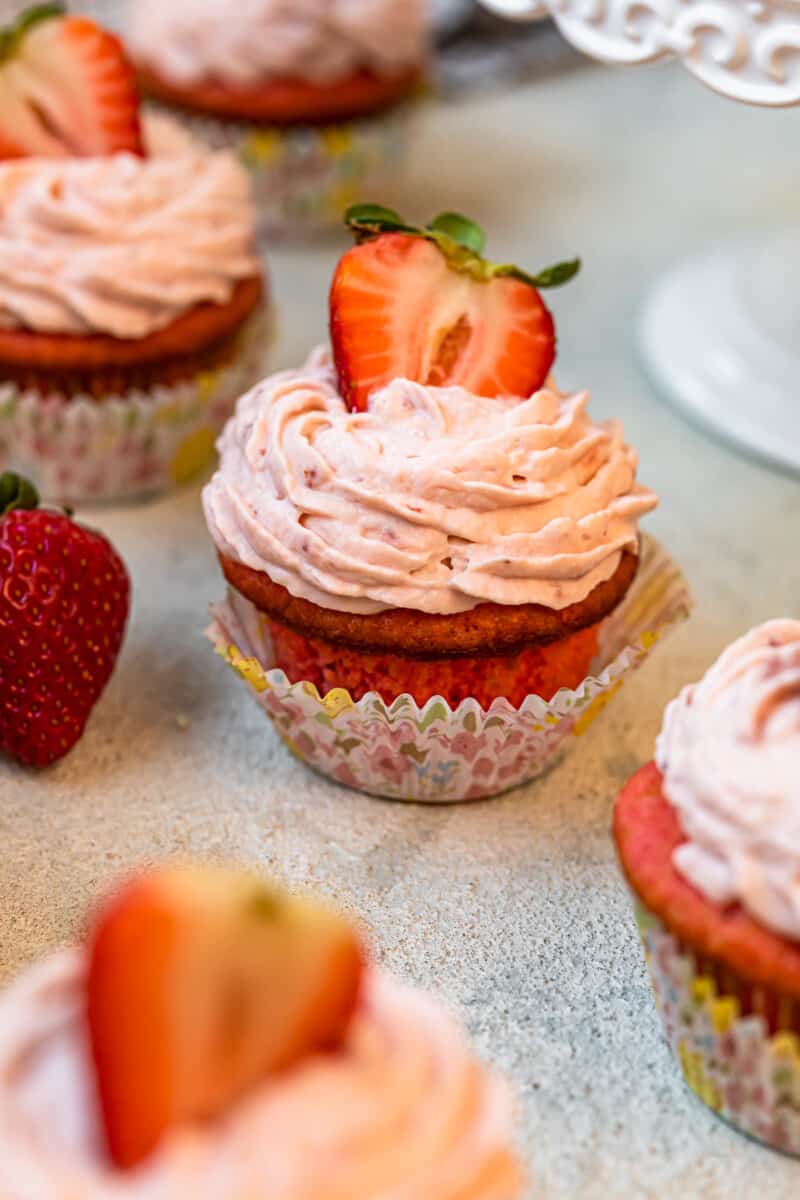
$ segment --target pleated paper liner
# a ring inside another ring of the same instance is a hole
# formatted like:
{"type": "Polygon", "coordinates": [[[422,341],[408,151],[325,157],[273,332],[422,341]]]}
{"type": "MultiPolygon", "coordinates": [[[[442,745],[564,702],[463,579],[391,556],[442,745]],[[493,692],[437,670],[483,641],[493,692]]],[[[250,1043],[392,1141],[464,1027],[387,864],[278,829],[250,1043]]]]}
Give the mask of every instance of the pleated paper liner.
{"type": "Polygon", "coordinates": [[[0,470],[12,469],[32,479],[46,500],[75,504],[132,500],[156,494],[185,482],[207,466],[213,455],[216,438],[235,407],[237,399],[265,373],[272,321],[267,309],[252,316],[242,331],[233,359],[224,365],[199,372],[194,378],[174,384],[157,385],[99,399],[81,395],[66,397],[0,381],[0,470]]]}
{"type": "Polygon", "coordinates": [[[357,201],[370,200],[394,185],[406,159],[419,100],[412,99],[373,115],[329,125],[281,128],[170,109],[161,110],[179,118],[191,134],[214,148],[232,150],[250,172],[262,230],[280,235],[320,232],[341,225],[343,211],[357,201]]]}
{"type": "Polygon", "coordinates": [[[414,802],[454,802],[491,796],[533,779],[552,763],[558,754],[583,734],[623,684],[625,677],[646,658],[656,643],[690,614],[691,600],[688,586],[678,567],[654,539],[643,538],[639,573],[622,604],[601,626],[600,649],[591,674],[576,690],[561,689],[549,702],[530,694],[518,709],[497,698],[487,712],[473,699],[466,699],[454,710],[439,696],[420,706],[407,694],[388,704],[374,691],[355,703],[347,691],[336,688],[322,698],[311,682],[290,682],[282,671],[275,669],[266,618],[246,599],[234,591],[211,610],[214,620],[207,633],[216,650],[245,682],[290,749],[308,765],[342,783],[371,794],[414,802]]]}
{"type": "Polygon", "coordinates": [[[637,901],[636,914],[656,1002],[668,1039],[688,1086],[710,1109],[742,1133],[783,1152],[800,1157],[800,1003],[738,978],[729,970],[720,971],[714,963],[699,959],[637,901]]]}

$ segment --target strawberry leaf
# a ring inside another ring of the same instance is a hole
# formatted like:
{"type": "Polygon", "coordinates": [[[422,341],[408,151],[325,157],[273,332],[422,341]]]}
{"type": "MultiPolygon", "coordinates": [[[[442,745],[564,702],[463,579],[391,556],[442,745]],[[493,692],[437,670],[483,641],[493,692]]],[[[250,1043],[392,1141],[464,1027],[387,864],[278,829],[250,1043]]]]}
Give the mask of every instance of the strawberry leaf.
{"type": "Polygon", "coordinates": [[[15,510],[32,510],[37,508],[39,504],[39,496],[37,491],[29,481],[13,472],[8,471],[0,474],[0,518],[15,510]]]}
{"type": "Polygon", "coordinates": [[[581,270],[581,259],[576,259],[562,262],[546,268],[534,275],[525,272],[513,265],[509,264],[494,267],[491,273],[497,277],[505,276],[517,279],[538,289],[557,287],[569,282],[581,270]]]}
{"type": "Polygon", "coordinates": [[[344,221],[359,239],[376,236],[381,233],[394,232],[403,232],[415,234],[423,232],[416,227],[408,225],[396,211],[376,204],[360,204],[349,207],[344,214],[344,221]]]}
{"type": "Polygon", "coordinates": [[[440,214],[427,226],[430,231],[444,234],[459,246],[480,256],[485,246],[486,238],[484,230],[476,223],[461,214],[454,212],[445,212],[440,214]]]}
{"type": "Polygon", "coordinates": [[[403,218],[394,210],[378,204],[357,204],[349,207],[344,214],[346,224],[360,224],[387,223],[404,224],[403,218]]]}
{"type": "Polygon", "coordinates": [[[0,63],[4,62],[15,54],[28,31],[43,21],[64,16],[67,12],[65,3],[54,2],[36,5],[24,11],[11,23],[0,30],[0,63]]]}
{"type": "Polygon", "coordinates": [[[565,284],[577,274],[582,266],[579,258],[558,263],[533,275],[512,264],[495,264],[483,257],[486,236],[482,227],[458,212],[442,212],[425,228],[406,223],[397,211],[378,204],[358,204],[346,209],[344,220],[360,243],[387,233],[402,233],[434,242],[453,269],[484,282],[500,277],[514,278],[536,289],[552,288],[565,284]]]}

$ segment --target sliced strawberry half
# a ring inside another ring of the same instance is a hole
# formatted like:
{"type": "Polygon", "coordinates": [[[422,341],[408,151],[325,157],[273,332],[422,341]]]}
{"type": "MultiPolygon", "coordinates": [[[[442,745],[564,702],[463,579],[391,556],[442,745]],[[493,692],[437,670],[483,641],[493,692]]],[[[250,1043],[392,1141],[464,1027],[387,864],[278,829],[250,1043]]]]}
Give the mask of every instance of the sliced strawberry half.
{"type": "Polygon", "coordinates": [[[493,265],[481,256],[485,236],[479,228],[458,214],[443,214],[425,229],[406,225],[396,213],[373,206],[361,206],[348,212],[347,220],[360,242],[340,260],[330,294],[331,341],[342,395],[351,409],[366,410],[370,395],[397,377],[437,386],[459,385],[478,395],[527,397],[545,382],[555,357],[556,342],[554,322],[537,289],[565,282],[579,269],[579,262],[564,263],[532,277],[514,267],[493,265]]]}
{"type": "Polygon", "coordinates": [[[207,1120],[219,1115],[262,1079],[313,1053],[335,1049],[342,1042],[358,1002],[364,963],[359,937],[345,919],[318,903],[291,897],[250,876],[221,868],[164,868],[129,884],[101,913],[91,938],[87,989],[89,1032],[110,1158],[119,1168],[135,1167],[153,1152],[167,1131],[183,1122],[207,1120]]]}
{"type": "Polygon", "coordinates": [[[134,71],[119,39],[87,18],[66,15],[61,4],[44,4],[26,11],[14,25],[0,32],[0,158],[87,156],[102,156],[124,151],[144,155],[139,114],[139,98],[134,71]]]}

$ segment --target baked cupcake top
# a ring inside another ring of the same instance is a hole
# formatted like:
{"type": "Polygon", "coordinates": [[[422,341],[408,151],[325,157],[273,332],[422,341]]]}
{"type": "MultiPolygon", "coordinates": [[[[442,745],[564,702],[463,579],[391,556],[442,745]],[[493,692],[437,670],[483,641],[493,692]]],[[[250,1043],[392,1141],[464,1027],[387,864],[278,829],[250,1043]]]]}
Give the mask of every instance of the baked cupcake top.
{"type": "Polygon", "coordinates": [[[171,84],[189,86],[212,82],[238,89],[257,88],[276,80],[291,79],[318,85],[336,84],[364,70],[387,78],[421,66],[427,53],[427,8],[425,0],[297,0],[238,0],[233,8],[228,0],[183,0],[170,4],[159,0],[137,0],[131,7],[130,43],[137,59],[171,84]]]}
{"type": "Polygon", "coordinates": [[[522,1174],[512,1144],[512,1104],[505,1083],[475,1060],[458,1026],[439,1004],[369,965],[360,934],[347,918],[315,900],[289,895],[256,876],[220,867],[171,865],[130,880],[97,911],[86,946],[49,960],[0,997],[0,1195],[36,1200],[104,1200],[157,1196],[162,1200],[250,1197],[254,1200],[356,1200],[391,1195],[440,1200],[517,1200],[522,1174]]]}
{"type": "Polygon", "coordinates": [[[655,757],[662,774],[664,794],[674,807],[687,840],[674,852],[674,863],[679,872],[712,902],[723,905],[738,902],[752,917],[774,931],[800,941],[800,620],[774,620],[756,628],[728,648],[700,682],[689,686],[668,706],[655,757]]]}
{"type": "Polygon", "coordinates": [[[227,303],[238,281],[261,274],[255,246],[255,215],[247,174],[230,153],[211,153],[160,119],[146,126],[150,157],[120,153],[101,158],[26,158],[0,163],[0,327],[52,334],[104,334],[126,339],[146,338],[202,302],[227,303]]]}
{"type": "Polygon", "coordinates": [[[656,505],[655,495],[636,483],[636,453],[625,444],[619,423],[593,424],[587,413],[588,393],[563,395],[550,380],[527,399],[479,396],[459,387],[434,387],[399,378],[371,395],[366,412],[350,412],[340,394],[331,355],[320,347],[301,370],[285,371],[264,381],[241,400],[220,441],[221,465],[203,495],[207,521],[218,550],[228,557],[267,574],[291,593],[326,608],[365,614],[396,606],[431,613],[460,613],[486,601],[510,605],[533,603],[559,610],[580,601],[617,571],[624,550],[638,551],[638,520],[656,505]]]}

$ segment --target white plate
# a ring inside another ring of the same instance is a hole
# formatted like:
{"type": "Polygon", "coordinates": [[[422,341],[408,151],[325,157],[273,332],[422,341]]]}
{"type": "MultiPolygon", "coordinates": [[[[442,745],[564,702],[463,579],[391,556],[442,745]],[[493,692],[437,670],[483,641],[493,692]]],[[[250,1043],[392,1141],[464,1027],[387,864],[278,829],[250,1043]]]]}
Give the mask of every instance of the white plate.
{"type": "Polygon", "coordinates": [[[656,386],[693,419],[733,445],[785,469],[800,471],[800,231],[785,235],[725,246],[680,263],[659,280],[646,305],[641,327],[641,349],[645,365],[656,386]]]}

